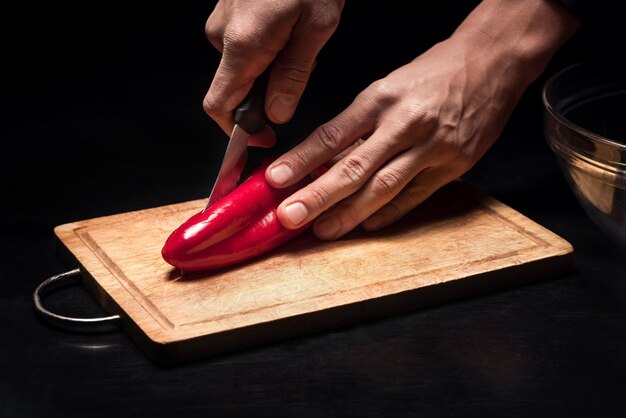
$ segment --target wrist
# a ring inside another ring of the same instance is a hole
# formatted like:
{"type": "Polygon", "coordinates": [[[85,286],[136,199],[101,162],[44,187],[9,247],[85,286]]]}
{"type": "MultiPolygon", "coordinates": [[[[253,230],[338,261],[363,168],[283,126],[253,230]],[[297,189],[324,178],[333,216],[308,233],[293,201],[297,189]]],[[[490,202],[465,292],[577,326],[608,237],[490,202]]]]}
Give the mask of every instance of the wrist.
{"type": "Polygon", "coordinates": [[[578,20],[560,4],[551,0],[485,0],[476,7],[451,36],[451,40],[463,43],[469,54],[483,61],[488,68],[499,68],[519,86],[521,92],[531,83],[540,76],[556,51],[572,36],[579,26],[578,20]]]}

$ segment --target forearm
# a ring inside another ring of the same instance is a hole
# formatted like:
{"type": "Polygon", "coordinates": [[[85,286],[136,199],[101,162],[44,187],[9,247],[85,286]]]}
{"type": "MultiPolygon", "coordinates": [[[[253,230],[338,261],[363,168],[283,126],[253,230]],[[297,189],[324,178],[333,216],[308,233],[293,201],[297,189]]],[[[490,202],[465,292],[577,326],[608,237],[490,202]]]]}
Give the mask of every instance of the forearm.
{"type": "Polygon", "coordinates": [[[452,35],[451,39],[464,43],[468,54],[466,59],[483,61],[485,66],[495,66],[501,69],[520,90],[519,94],[542,73],[554,54],[575,32],[579,26],[579,21],[561,4],[552,0],[484,0],[473,10],[452,35]]]}

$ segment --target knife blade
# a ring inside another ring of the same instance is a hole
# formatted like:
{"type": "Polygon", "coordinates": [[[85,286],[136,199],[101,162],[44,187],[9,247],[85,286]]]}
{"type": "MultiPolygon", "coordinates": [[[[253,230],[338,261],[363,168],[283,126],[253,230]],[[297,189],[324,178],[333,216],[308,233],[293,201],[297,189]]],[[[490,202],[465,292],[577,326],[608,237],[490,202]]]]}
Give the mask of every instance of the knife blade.
{"type": "Polygon", "coordinates": [[[269,73],[269,68],[256,79],[249,92],[242,102],[235,110],[233,116],[235,125],[230,137],[217,178],[213,186],[207,203],[204,210],[237,187],[248,158],[247,143],[249,136],[262,130],[266,124],[266,117],[264,109],[265,95],[269,73]]]}

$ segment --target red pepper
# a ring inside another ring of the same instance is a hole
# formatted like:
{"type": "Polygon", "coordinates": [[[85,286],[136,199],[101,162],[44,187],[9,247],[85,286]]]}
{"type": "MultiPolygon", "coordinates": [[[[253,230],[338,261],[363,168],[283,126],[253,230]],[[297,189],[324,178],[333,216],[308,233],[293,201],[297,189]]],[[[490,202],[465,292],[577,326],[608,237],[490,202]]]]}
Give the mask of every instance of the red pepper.
{"type": "Polygon", "coordinates": [[[272,188],[265,180],[265,172],[271,161],[267,161],[252,171],[248,178],[230,193],[220,199],[204,211],[194,215],[172,232],[162,248],[162,255],[165,261],[173,266],[185,271],[196,271],[214,269],[234,265],[265,253],[285,243],[305,231],[311,224],[306,224],[297,229],[287,229],[280,224],[276,211],[279,204],[287,197],[310,182],[309,176],[291,187],[280,189],[272,188]]]}

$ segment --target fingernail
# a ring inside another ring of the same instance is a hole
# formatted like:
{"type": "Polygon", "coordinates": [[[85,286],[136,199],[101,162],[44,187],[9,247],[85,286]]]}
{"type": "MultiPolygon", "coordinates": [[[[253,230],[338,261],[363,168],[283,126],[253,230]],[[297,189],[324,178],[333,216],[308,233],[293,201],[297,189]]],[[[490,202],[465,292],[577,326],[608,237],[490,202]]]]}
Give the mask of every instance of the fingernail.
{"type": "Polygon", "coordinates": [[[306,206],[302,202],[297,202],[287,206],[285,209],[285,213],[290,222],[297,226],[299,224],[307,217],[308,213],[306,206]]]}
{"type": "Polygon", "coordinates": [[[274,97],[270,105],[270,112],[274,119],[279,122],[287,122],[291,117],[293,113],[294,106],[296,102],[296,97],[291,95],[279,95],[274,97]]]}
{"type": "Polygon", "coordinates": [[[369,230],[375,230],[381,227],[382,223],[383,225],[384,217],[380,214],[375,214],[370,217],[364,221],[362,225],[364,229],[369,230]]]}
{"type": "Polygon", "coordinates": [[[272,180],[277,184],[283,184],[287,182],[292,176],[292,171],[290,167],[284,164],[281,164],[272,168],[270,171],[270,175],[272,180]]]}
{"type": "Polygon", "coordinates": [[[316,222],[315,231],[318,236],[325,239],[331,239],[336,237],[340,229],[340,225],[337,219],[333,216],[328,216],[316,222]]]}

